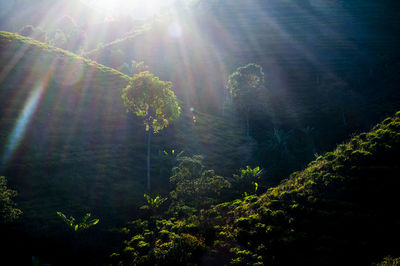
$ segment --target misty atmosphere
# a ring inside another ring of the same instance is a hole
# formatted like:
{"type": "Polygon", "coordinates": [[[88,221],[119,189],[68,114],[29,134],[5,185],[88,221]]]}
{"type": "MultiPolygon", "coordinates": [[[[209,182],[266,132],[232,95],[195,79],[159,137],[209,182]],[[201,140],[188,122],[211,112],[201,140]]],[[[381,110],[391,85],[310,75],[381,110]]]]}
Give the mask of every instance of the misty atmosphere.
{"type": "Polygon", "coordinates": [[[400,2],[389,0],[122,0],[0,0],[0,232],[2,239],[0,265],[359,265],[400,265],[400,220],[398,216],[400,175],[400,2]]]}

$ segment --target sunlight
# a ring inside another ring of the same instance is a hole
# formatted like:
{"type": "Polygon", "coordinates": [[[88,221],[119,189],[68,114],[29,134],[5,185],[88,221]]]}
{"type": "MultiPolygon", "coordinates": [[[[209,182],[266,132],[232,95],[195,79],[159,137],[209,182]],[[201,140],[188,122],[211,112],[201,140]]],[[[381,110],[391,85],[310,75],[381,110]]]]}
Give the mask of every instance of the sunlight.
{"type": "Polygon", "coordinates": [[[116,16],[123,15],[131,15],[142,18],[147,18],[155,15],[160,12],[160,10],[163,6],[167,5],[170,1],[160,0],[148,0],[144,1],[134,0],[116,0],[112,1],[106,0],[81,0],[90,6],[97,9],[102,11],[108,13],[108,15],[116,16]]]}
{"type": "Polygon", "coordinates": [[[169,35],[174,38],[179,38],[182,34],[182,28],[179,23],[175,22],[173,23],[169,26],[168,31],[169,35]]]}
{"type": "Polygon", "coordinates": [[[26,128],[38,104],[41,95],[44,89],[42,85],[35,88],[31,93],[28,99],[25,104],[23,109],[18,118],[15,126],[10,136],[8,141],[6,150],[2,159],[2,166],[6,163],[18,146],[24,134],[26,128]]]}

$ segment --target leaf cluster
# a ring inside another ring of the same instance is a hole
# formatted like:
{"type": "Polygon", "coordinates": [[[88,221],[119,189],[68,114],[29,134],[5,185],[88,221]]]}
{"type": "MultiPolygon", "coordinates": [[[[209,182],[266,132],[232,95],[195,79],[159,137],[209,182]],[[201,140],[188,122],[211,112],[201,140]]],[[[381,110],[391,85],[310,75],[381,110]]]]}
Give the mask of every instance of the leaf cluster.
{"type": "Polygon", "coordinates": [[[231,180],[232,186],[235,191],[240,195],[240,193],[247,193],[245,194],[257,193],[259,183],[258,183],[262,175],[262,169],[258,166],[254,168],[247,166],[246,168],[242,169],[240,169],[238,174],[234,174],[232,179],[231,180]]]}
{"type": "Polygon", "coordinates": [[[206,170],[203,164],[203,157],[199,155],[196,155],[192,157],[187,157],[187,156],[179,158],[177,166],[173,168],[173,174],[170,179],[170,182],[176,187],[170,194],[174,202],[172,207],[175,209],[181,209],[183,205],[197,209],[200,209],[220,201],[221,192],[231,187],[230,182],[222,176],[218,176],[213,170],[206,170]]]}
{"type": "Polygon", "coordinates": [[[180,114],[180,108],[176,97],[173,91],[171,90],[172,84],[171,82],[163,81],[147,71],[145,71],[134,75],[130,81],[128,86],[123,89],[122,98],[127,111],[135,114],[139,117],[142,117],[146,130],[147,131],[151,129],[156,133],[166,127],[167,127],[170,122],[178,118],[180,114]]]}
{"type": "Polygon", "coordinates": [[[238,104],[240,108],[245,108],[243,107],[248,106],[257,99],[257,95],[259,95],[260,91],[264,84],[264,73],[262,67],[256,64],[248,64],[248,65],[237,68],[237,70],[230,75],[226,86],[232,96],[238,104]]]}
{"type": "Polygon", "coordinates": [[[86,213],[84,217],[82,219],[80,223],[75,223],[75,218],[71,216],[68,218],[67,219],[66,215],[60,212],[57,212],[57,214],[69,227],[75,231],[78,231],[87,229],[99,223],[99,219],[93,219],[88,221],[88,220],[91,216],[91,214],[90,213],[86,213]]]}
{"type": "Polygon", "coordinates": [[[7,186],[7,181],[6,177],[2,176],[0,176],[0,223],[6,223],[11,222],[17,219],[22,213],[21,209],[16,208],[16,204],[13,200],[13,198],[17,196],[17,192],[14,190],[9,189],[7,186]]]}
{"type": "Polygon", "coordinates": [[[140,208],[140,209],[145,210],[147,210],[151,212],[151,215],[155,215],[158,214],[160,208],[163,203],[168,200],[168,198],[164,198],[158,195],[157,196],[153,198],[150,196],[146,194],[144,194],[144,197],[146,201],[146,204],[141,207],[140,208]]]}
{"type": "Polygon", "coordinates": [[[113,254],[113,259],[117,264],[121,263],[124,265],[170,265],[174,264],[183,265],[196,265],[205,250],[205,244],[202,238],[194,234],[193,229],[196,225],[187,221],[181,221],[173,218],[158,220],[154,224],[139,219],[130,223],[123,231],[129,237],[125,242],[125,249],[119,254],[113,254]]]}

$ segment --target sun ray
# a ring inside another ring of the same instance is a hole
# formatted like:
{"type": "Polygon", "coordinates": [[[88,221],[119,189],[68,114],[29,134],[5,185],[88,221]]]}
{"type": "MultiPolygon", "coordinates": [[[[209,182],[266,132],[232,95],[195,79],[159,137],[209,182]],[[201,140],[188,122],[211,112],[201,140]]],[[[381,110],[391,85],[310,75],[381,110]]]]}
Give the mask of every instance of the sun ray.
{"type": "Polygon", "coordinates": [[[8,140],[7,147],[2,159],[2,166],[6,164],[8,160],[16,149],[24,135],[26,128],[30,121],[32,116],[37,108],[40,98],[44,90],[44,86],[40,83],[31,93],[24,106],[24,107],[17,120],[13,130],[10,135],[8,140]]]}
{"type": "Polygon", "coordinates": [[[133,0],[116,0],[112,1],[106,0],[82,0],[87,4],[92,7],[108,14],[112,16],[129,15],[133,15],[134,17],[147,18],[155,15],[159,13],[162,8],[170,4],[173,1],[167,0],[149,0],[145,1],[133,0]]]}

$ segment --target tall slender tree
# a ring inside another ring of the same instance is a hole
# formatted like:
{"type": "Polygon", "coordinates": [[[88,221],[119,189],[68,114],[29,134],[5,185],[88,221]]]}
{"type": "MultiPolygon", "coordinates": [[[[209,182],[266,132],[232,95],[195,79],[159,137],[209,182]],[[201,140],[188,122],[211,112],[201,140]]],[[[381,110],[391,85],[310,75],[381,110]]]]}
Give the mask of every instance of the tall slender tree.
{"type": "Polygon", "coordinates": [[[179,117],[180,113],[180,108],[175,94],[171,89],[173,83],[160,80],[160,79],[147,71],[133,75],[127,87],[123,88],[122,96],[127,112],[133,113],[142,118],[145,126],[145,130],[148,132],[147,139],[147,189],[151,190],[150,169],[150,149],[152,132],[156,133],[168,126],[171,122],[179,117]]]}
{"type": "Polygon", "coordinates": [[[264,84],[264,75],[262,67],[256,64],[249,64],[242,67],[237,68],[237,70],[229,76],[227,87],[235,103],[240,111],[245,114],[246,124],[246,136],[248,140],[250,133],[250,126],[249,117],[252,106],[256,100],[258,95],[264,84]]]}

